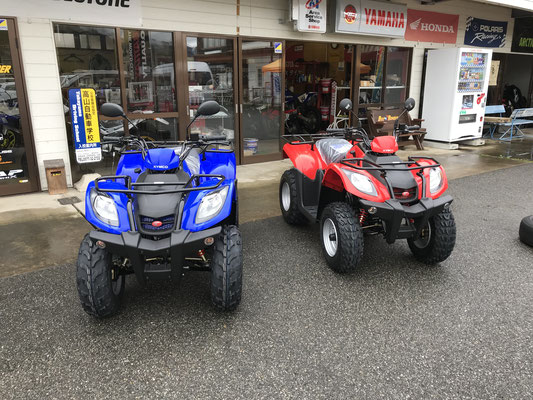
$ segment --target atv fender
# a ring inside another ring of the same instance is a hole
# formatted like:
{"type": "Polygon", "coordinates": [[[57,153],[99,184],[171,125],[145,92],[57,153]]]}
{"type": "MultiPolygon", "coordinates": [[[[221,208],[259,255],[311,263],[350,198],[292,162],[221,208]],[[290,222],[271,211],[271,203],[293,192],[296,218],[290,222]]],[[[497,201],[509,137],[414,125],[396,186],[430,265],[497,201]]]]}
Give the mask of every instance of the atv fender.
{"type": "Polygon", "coordinates": [[[297,145],[285,144],[283,148],[283,155],[291,160],[296,169],[298,170],[308,178],[315,181],[317,170],[323,170],[327,167],[318,153],[311,145],[307,144],[297,145]]]}
{"type": "Polygon", "coordinates": [[[375,196],[367,194],[358,190],[351,182],[347,175],[341,171],[345,168],[341,168],[339,164],[330,164],[326,169],[323,182],[323,185],[329,188],[337,191],[341,191],[345,190],[350,193],[359,198],[375,202],[382,202],[391,198],[387,188],[380,182],[372,176],[367,171],[357,170],[350,168],[346,168],[346,170],[362,174],[372,181],[377,193],[375,196]]]}

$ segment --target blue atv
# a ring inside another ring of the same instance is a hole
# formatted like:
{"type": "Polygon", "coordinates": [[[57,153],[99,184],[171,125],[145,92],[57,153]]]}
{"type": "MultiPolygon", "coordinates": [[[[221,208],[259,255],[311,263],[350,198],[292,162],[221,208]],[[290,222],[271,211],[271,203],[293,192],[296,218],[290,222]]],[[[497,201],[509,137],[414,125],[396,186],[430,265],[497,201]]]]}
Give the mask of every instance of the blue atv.
{"type": "MultiPolygon", "coordinates": [[[[80,248],[77,263],[77,287],[82,306],[86,312],[97,317],[107,317],[117,312],[124,292],[126,276],[133,273],[142,286],[149,281],[172,279],[178,282],[185,271],[210,271],[212,303],[220,310],[233,310],[240,304],[242,283],[242,242],[238,224],[238,205],[235,155],[224,136],[210,137],[190,134],[185,142],[152,142],[133,135],[117,139],[121,147],[121,155],[115,176],[103,176],[88,185],[85,201],[85,218],[95,228],[83,238],[80,248]]],[[[197,117],[216,114],[221,108],[214,100],[202,103],[189,127],[197,117]]],[[[115,104],[107,103],[101,106],[101,114],[110,117],[126,117],[122,108],[115,104]]]]}

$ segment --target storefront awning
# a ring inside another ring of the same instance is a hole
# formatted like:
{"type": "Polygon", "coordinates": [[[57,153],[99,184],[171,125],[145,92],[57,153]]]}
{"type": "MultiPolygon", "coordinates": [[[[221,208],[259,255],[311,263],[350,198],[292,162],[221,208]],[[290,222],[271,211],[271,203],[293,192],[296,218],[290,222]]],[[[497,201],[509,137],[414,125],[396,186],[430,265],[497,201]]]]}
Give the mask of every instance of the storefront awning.
{"type": "Polygon", "coordinates": [[[263,73],[270,72],[277,73],[281,72],[281,59],[278,59],[273,62],[266,65],[262,67],[262,71],[263,73]]]}

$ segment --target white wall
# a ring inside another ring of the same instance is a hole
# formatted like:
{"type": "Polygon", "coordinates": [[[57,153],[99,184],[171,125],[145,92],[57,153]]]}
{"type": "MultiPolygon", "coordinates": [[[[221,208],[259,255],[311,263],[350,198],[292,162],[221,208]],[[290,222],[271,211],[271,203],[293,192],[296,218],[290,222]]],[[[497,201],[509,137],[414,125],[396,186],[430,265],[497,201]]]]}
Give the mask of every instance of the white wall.
{"type": "Polygon", "coordinates": [[[68,185],[72,184],[64,115],[55,46],[53,38],[52,26],[49,20],[31,19],[18,19],[18,25],[20,36],[20,43],[31,117],[41,186],[45,190],[47,186],[43,163],[45,159],[64,159],[68,185]]]}
{"type": "MultiPolygon", "coordinates": [[[[407,42],[402,39],[396,39],[333,33],[320,34],[295,32],[292,23],[288,22],[289,8],[289,0],[240,0],[239,16],[237,13],[237,0],[142,0],[142,27],[148,29],[262,37],[276,39],[288,39],[367,44],[380,44],[390,46],[407,46],[414,47],[411,74],[411,88],[410,95],[419,101],[424,49],[446,47],[442,44],[407,42]]],[[[19,17],[18,22],[21,38],[22,57],[25,66],[29,100],[42,187],[46,189],[46,181],[42,170],[43,160],[53,158],[63,158],[67,167],[68,183],[72,184],[71,179],[66,135],[71,133],[66,131],[62,105],[57,63],[52,28],[52,20],[19,17]]],[[[510,8],[496,6],[468,0],[452,0],[423,7],[418,0],[403,0],[409,8],[460,15],[456,46],[463,44],[466,17],[473,16],[481,18],[508,21],[508,35],[505,47],[496,51],[509,53],[513,28],[510,8]]],[[[139,27],[137,21],[117,20],[116,25],[124,27],[139,27]]],[[[417,108],[412,113],[416,116],[417,108]]]]}

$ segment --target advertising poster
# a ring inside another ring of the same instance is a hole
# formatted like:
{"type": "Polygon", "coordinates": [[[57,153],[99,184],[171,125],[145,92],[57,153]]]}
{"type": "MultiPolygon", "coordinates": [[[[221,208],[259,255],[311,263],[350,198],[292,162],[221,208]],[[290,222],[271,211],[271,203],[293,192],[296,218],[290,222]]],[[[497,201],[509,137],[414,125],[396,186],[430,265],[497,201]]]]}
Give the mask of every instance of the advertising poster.
{"type": "Polygon", "coordinates": [[[405,39],[410,41],[455,44],[457,41],[457,34],[459,19],[459,15],[446,14],[426,11],[408,9],[407,16],[407,21],[405,35],[405,39]]]}
{"type": "Polygon", "coordinates": [[[341,33],[364,34],[376,36],[403,37],[405,33],[407,18],[407,8],[403,5],[367,0],[339,0],[336,4],[336,32],[341,33]]]}
{"type": "Polygon", "coordinates": [[[149,36],[147,31],[141,30],[128,30],[128,71],[131,80],[128,85],[128,96],[129,104],[149,108],[154,105],[154,94],[152,78],[151,51],[149,36]]]}
{"type": "Polygon", "coordinates": [[[492,48],[500,48],[505,46],[506,41],[507,21],[494,21],[476,18],[472,17],[468,17],[466,23],[466,28],[464,42],[465,45],[472,46],[492,48]]]}
{"type": "Polygon", "coordinates": [[[305,32],[309,32],[326,33],[327,7],[327,0],[294,0],[298,2],[298,19],[296,25],[298,31],[305,32]]]}
{"type": "Polygon", "coordinates": [[[94,89],[70,89],[69,94],[70,110],[74,140],[76,159],[79,164],[97,162],[102,161],[102,156],[100,140],[99,123],[98,118],[96,96],[94,89]]]}
{"type": "Polygon", "coordinates": [[[512,52],[533,53],[533,18],[516,18],[514,26],[513,37],[511,50],[512,52]]]}

